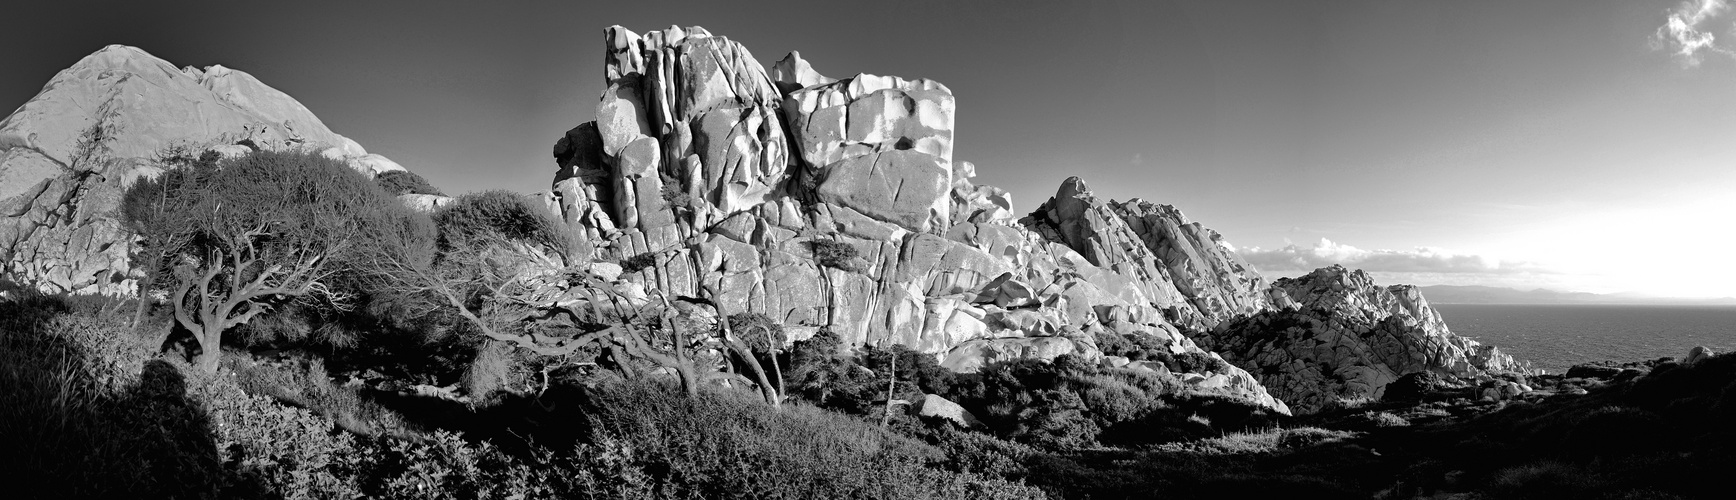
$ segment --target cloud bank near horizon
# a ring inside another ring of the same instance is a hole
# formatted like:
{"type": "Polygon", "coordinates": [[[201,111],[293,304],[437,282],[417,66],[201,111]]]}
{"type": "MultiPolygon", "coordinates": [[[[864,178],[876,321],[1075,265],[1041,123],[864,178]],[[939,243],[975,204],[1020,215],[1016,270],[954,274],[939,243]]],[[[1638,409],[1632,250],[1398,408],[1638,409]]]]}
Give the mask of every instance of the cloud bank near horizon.
{"type": "Polygon", "coordinates": [[[1434,247],[1419,247],[1410,250],[1364,249],[1322,238],[1310,247],[1289,244],[1281,248],[1265,249],[1256,246],[1237,250],[1243,258],[1261,272],[1275,274],[1303,274],[1319,268],[1337,264],[1374,273],[1427,273],[1441,275],[1461,275],[1472,274],[1491,275],[1550,274],[1550,271],[1534,263],[1492,260],[1478,255],[1458,254],[1434,247]]]}

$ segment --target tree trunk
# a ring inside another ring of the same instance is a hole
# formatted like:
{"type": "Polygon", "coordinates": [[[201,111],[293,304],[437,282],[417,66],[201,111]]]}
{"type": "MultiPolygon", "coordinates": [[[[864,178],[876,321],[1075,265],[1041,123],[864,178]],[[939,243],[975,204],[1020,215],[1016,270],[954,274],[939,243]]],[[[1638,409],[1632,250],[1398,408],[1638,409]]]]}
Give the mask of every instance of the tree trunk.
{"type": "Polygon", "coordinates": [[[161,250],[155,250],[150,261],[150,270],[140,282],[138,286],[138,302],[130,326],[135,328],[139,326],[148,307],[151,287],[155,284],[157,269],[163,258],[161,250]]]}
{"type": "Polygon", "coordinates": [[[784,393],[784,381],[781,370],[780,362],[778,358],[781,351],[781,346],[773,334],[771,329],[761,326],[760,330],[767,338],[772,369],[772,376],[775,381],[775,393],[778,395],[780,402],[784,393]]]}
{"type": "Polygon", "coordinates": [[[775,409],[780,407],[781,402],[777,389],[771,385],[766,373],[752,352],[736,340],[728,340],[727,343],[737,356],[742,358],[749,369],[755,376],[756,383],[760,386],[762,395],[766,402],[775,409]]]}
{"type": "Polygon", "coordinates": [[[883,427],[888,426],[893,414],[895,387],[897,376],[897,366],[898,354],[896,350],[892,350],[891,364],[889,370],[889,380],[887,392],[885,411],[881,425],[883,427]]]}
{"type": "Polygon", "coordinates": [[[212,332],[210,327],[203,327],[198,329],[190,328],[201,350],[200,354],[195,359],[195,364],[197,368],[209,374],[217,372],[221,356],[221,349],[220,342],[221,330],[212,332]]]}

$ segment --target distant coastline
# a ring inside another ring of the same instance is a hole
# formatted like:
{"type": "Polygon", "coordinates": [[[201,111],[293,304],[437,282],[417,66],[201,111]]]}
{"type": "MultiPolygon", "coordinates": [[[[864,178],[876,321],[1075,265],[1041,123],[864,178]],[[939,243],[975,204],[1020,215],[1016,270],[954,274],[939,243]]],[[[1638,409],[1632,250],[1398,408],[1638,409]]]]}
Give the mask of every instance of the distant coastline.
{"type": "Polygon", "coordinates": [[[1661,297],[1632,293],[1597,294],[1582,292],[1563,292],[1545,289],[1523,290],[1508,288],[1480,286],[1434,285],[1418,287],[1431,304],[1546,305],[1660,305],[1683,306],[1736,306],[1736,297],[1704,298],[1661,297]]]}
{"type": "Polygon", "coordinates": [[[1601,361],[1625,362],[1684,356],[1693,346],[1706,346],[1718,353],[1736,351],[1736,306],[1725,304],[1710,305],[1569,303],[1565,304],[1433,304],[1456,334],[1497,346],[1504,352],[1553,373],[1562,373],[1573,365],[1601,361]]]}

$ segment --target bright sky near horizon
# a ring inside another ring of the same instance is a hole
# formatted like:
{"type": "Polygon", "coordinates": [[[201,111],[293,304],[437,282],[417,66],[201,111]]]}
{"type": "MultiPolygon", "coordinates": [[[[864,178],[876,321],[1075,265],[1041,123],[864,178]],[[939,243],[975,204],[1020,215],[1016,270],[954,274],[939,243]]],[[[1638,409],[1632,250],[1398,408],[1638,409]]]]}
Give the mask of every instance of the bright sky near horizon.
{"type": "Polygon", "coordinates": [[[649,2],[107,2],[49,2],[7,7],[5,74],[0,79],[0,107],[24,104],[58,71],[107,44],[131,44],[180,66],[221,64],[250,73],[304,103],[332,129],[418,172],[448,192],[546,189],[554,173],[550,147],[565,130],[592,118],[602,86],[602,29],[616,23],[638,31],[693,24],[744,43],[765,66],[796,49],[828,77],[867,73],[934,78],[958,95],[956,158],[977,164],[980,182],[1009,189],[1020,212],[1036,208],[1068,176],[1081,175],[1100,197],[1170,203],[1227,238],[1267,276],[1293,275],[1334,262],[1370,270],[1384,283],[1467,284],[1600,292],[1635,291],[1668,296],[1736,296],[1736,9],[1725,0],[1347,1],[1145,1],[1118,2],[883,1],[866,8],[829,8],[810,2],[709,2],[684,5],[649,2]]]}

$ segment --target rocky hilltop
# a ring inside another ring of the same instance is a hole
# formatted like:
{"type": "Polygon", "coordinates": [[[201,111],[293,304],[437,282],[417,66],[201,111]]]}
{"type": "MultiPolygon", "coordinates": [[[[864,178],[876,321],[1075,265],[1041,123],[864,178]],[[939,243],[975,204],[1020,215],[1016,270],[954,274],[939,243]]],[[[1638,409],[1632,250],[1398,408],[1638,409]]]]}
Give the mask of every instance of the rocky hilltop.
{"type": "Polygon", "coordinates": [[[1336,265],[1296,278],[1279,279],[1272,289],[1287,296],[1296,306],[1261,312],[1231,321],[1206,336],[1204,343],[1238,365],[1261,367],[1259,378],[1273,393],[1299,410],[1313,412],[1345,402],[1363,402],[1382,399],[1385,387],[1406,374],[1425,372],[1462,378],[1475,378],[1489,371],[1529,371],[1528,367],[1495,348],[1453,334],[1439,315],[1413,285],[1376,286],[1366,273],[1336,265]]]}
{"type": "Polygon", "coordinates": [[[313,148],[371,174],[404,169],[384,156],[369,154],[355,142],[331,131],[301,103],[245,73],[218,65],[180,68],[134,47],[111,45],[91,54],[55,76],[40,93],[0,122],[0,275],[51,292],[122,294],[133,292],[127,260],[130,240],[111,216],[123,190],[135,179],[160,173],[162,155],[213,149],[232,155],[249,148],[313,148]]]}
{"type": "Polygon", "coordinates": [[[1379,387],[1413,370],[1475,377],[1480,370],[1509,368],[1512,361],[1450,332],[1412,287],[1374,290],[1363,274],[1354,287],[1315,287],[1316,278],[1269,283],[1214,232],[1190,221],[1175,207],[1142,201],[1098,200],[1080,178],[1069,178],[1036,211],[1020,219],[1006,191],[972,182],[977,166],[953,157],[955,102],[951,88],[931,80],[862,74],[830,79],[793,51],[766,71],[744,46],[700,28],[670,28],[641,35],[617,26],[605,30],[607,88],[596,106],[596,119],[569,130],[553,149],[558,166],[550,201],[571,228],[594,242],[597,261],[630,263],[622,282],[657,293],[710,297],[728,311],[760,312],[809,332],[826,327],[853,344],[904,344],[941,357],[947,367],[964,373],[1000,360],[1073,354],[1121,366],[1129,360],[1103,355],[1096,341],[1105,334],[1154,339],[1175,355],[1193,353],[1217,357],[1198,343],[1222,348],[1236,367],[1179,375],[1198,390],[1219,392],[1275,408],[1285,408],[1266,388],[1283,387],[1278,399],[1317,400],[1378,395],[1379,387]],[[1272,317],[1317,316],[1322,323],[1299,326],[1304,335],[1328,334],[1341,324],[1383,325],[1386,340],[1364,347],[1300,349],[1281,341],[1288,329],[1262,330],[1272,317]],[[1416,347],[1417,355],[1392,352],[1391,346],[1416,347]]]}

